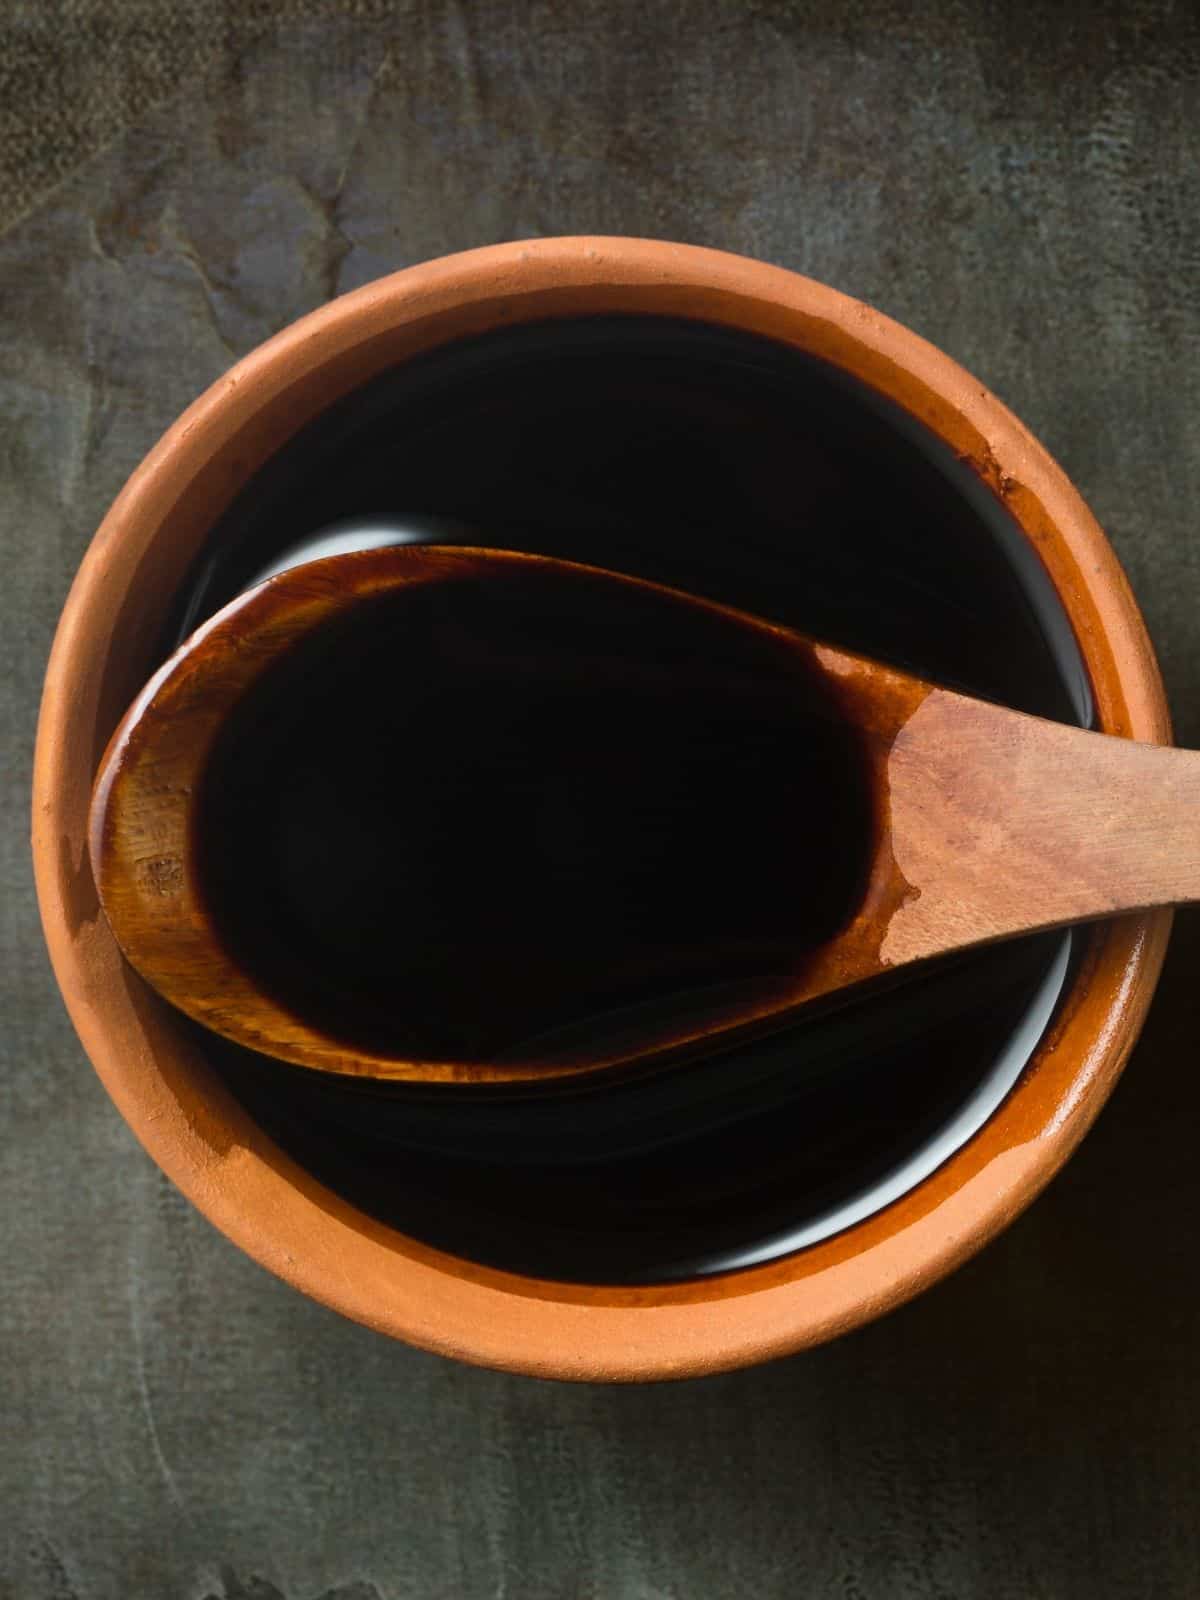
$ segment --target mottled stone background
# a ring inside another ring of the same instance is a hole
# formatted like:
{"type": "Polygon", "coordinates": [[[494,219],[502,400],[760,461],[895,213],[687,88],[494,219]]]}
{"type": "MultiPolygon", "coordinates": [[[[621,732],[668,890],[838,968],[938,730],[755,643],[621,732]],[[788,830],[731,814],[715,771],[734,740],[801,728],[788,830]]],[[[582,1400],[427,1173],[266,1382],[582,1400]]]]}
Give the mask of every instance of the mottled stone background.
{"type": "Polygon", "coordinates": [[[841,1600],[1192,1596],[1200,1592],[1200,1070],[1200,920],[1183,917],[1152,1022],[1121,1087],[1079,1156],[1029,1214],[979,1259],[915,1304],[835,1346],[759,1371],[645,1392],[545,1385],[468,1369],[393,1345],[302,1299],[244,1259],[181,1200],[140,1151],[89,1070],[60,1006],[42,950],[27,868],[27,785],[36,701],[56,614],[104,507],[165,424],[233,359],[326,297],[419,258],[497,239],[583,230],[662,235],[748,252],[824,278],[911,324],[977,371],[1046,439],[1088,495],[1126,562],[1159,643],[1181,736],[1200,745],[1200,29],[1195,7],[1138,0],[902,4],[874,0],[397,4],[358,0],[0,0],[0,734],[7,808],[0,838],[3,1064],[0,1080],[0,1593],[15,1600],[395,1600],[836,1596],[841,1600]]]}

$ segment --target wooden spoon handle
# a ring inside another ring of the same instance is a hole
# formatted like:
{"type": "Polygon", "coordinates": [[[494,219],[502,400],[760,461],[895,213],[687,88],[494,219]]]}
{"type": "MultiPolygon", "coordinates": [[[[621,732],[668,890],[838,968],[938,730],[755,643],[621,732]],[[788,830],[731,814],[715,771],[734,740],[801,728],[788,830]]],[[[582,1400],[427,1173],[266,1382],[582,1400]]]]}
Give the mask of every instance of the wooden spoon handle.
{"type": "Polygon", "coordinates": [[[1042,720],[941,690],[931,690],[896,735],[886,765],[895,871],[915,891],[903,897],[887,925],[878,954],[884,968],[969,945],[1137,909],[1200,899],[1200,753],[1137,743],[1042,720]]]}

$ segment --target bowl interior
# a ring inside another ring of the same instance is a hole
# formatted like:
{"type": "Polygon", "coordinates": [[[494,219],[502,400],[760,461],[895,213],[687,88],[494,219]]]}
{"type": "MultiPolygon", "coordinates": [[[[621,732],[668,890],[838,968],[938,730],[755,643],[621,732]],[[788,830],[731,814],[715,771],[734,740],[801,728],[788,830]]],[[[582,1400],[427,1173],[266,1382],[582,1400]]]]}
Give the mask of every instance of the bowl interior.
{"type": "MultiPolygon", "coordinates": [[[[418,537],[454,537],[585,560],[713,596],[953,685],[1040,714],[1087,724],[1093,714],[1086,671],[1056,592],[1015,522],[969,467],[904,412],[832,367],[774,342],[710,326],[641,315],[536,324],[451,344],[386,373],[332,405],[256,475],[211,534],[198,565],[174,599],[160,654],[290,548],[342,519],[412,519],[418,537]]],[[[769,1260],[842,1230],[908,1191],[971,1137],[1012,1089],[1071,985],[1073,940],[1053,934],[984,952],[927,973],[838,1017],[804,1023],[668,1077],[536,1102],[451,1103],[446,1095],[354,1089],[199,1036],[199,1048],[262,1128],[316,1178],[380,1221],[461,1256],[540,1276],[595,1283],[666,1281],[769,1260]]],[[[587,1030],[616,1025],[612,1017],[578,1018],[587,1030]]]]}

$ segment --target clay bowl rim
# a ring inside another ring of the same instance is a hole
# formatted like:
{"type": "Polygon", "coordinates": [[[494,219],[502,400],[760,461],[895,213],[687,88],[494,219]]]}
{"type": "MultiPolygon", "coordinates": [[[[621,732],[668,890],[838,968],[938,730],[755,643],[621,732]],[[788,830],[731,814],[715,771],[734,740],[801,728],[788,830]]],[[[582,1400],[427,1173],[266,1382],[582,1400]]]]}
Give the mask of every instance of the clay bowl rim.
{"type": "Polygon", "coordinates": [[[1015,417],[971,375],[917,335],[858,301],[786,270],[700,247],[637,239],[573,237],[494,245],[409,268],[342,297],[288,327],[234,366],[175,422],[132,475],[89,546],[65,606],[49,661],[35,751],[33,833],[36,882],[51,962],[79,1037],[112,1098],[152,1158],[210,1221],[265,1267],[345,1316],[429,1350],[500,1369],[577,1380],[645,1380],[730,1370],[815,1345],[895,1307],[975,1253],[1032,1200],[1078,1143],[1107,1097],[1139,1032],[1164,957],[1171,913],[1129,916],[1098,927],[1058,1021],[1005,1103],[966,1146],[902,1199],[836,1237],[762,1265],[668,1286],[606,1287],[542,1281],[465,1262],[388,1229],[324,1188],[273,1144],[216,1078],[170,1011],[123,963],[99,910],[85,847],[90,779],[109,734],[149,670],[165,603],[176,591],[213,522],[264,459],[319,410],[386,367],[451,339],[546,318],[611,313],[683,316],[760,333],[831,361],[880,391],[944,439],[1010,511],[1041,558],[1067,609],[1092,680],[1099,726],[1110,732],[1163,743],[1171,738],[1165,698],[1146,628],[1111,546],[1064,473],[1015,417]]]}

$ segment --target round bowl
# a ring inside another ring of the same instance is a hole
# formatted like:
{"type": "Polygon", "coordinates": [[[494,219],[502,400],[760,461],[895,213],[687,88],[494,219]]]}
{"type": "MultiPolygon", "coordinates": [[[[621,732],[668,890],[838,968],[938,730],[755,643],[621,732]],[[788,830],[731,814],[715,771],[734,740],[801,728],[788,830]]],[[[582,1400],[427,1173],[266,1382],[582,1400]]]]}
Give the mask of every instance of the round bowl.
{"type": "Polygon", "coordinates": [[[173,425],[131,478],[94,539],[68,598],[48,666],[35,761],[33,835],[38,894],[54,969],[81,1041],[119,1109],[152,1157],[217,1227],[271,1271],[347,1316],[424,1348],[497,1368],[575,1380],[664,1379],[731,1369],[818,1344],[890,1309],[949,1272],[1019,1214],[1070,1154],[1104,1103],[1138,1034],[1161,966],[1172,917],[1165,911],[1115,920],[1096,929],[1056,1018],[1019,1081],[981,1131],[907,1194],[833,1237],[764,1264],[681,1282],[621,1287],[549,1281],[477,1265],[427,1246],[373,1219],[321,1184],[273,1143],[201,1055],[194,1033],[125,966],[100,911],[86,850],[87,809],[94,770],[113,728],[154,664],[166,616],[213,525],[260,466],[325,407],[394,365],[463,337],[546,319],[648,314],[691,319],[763,336],[831,364],[883,395],[969,463],[1036,552],[1066,610],[1090,678],[1097,727],[1112,734],[1165,743],[1170,735],[1164,695],[1145,627],[1111,547],[1064,473],[1002,404],[942,352],[861,303],[789,272],[697,247],[631,239],[571,238],[498,245],[414,267],[341,298],[293,325],[240,362],[173,425]]]}

